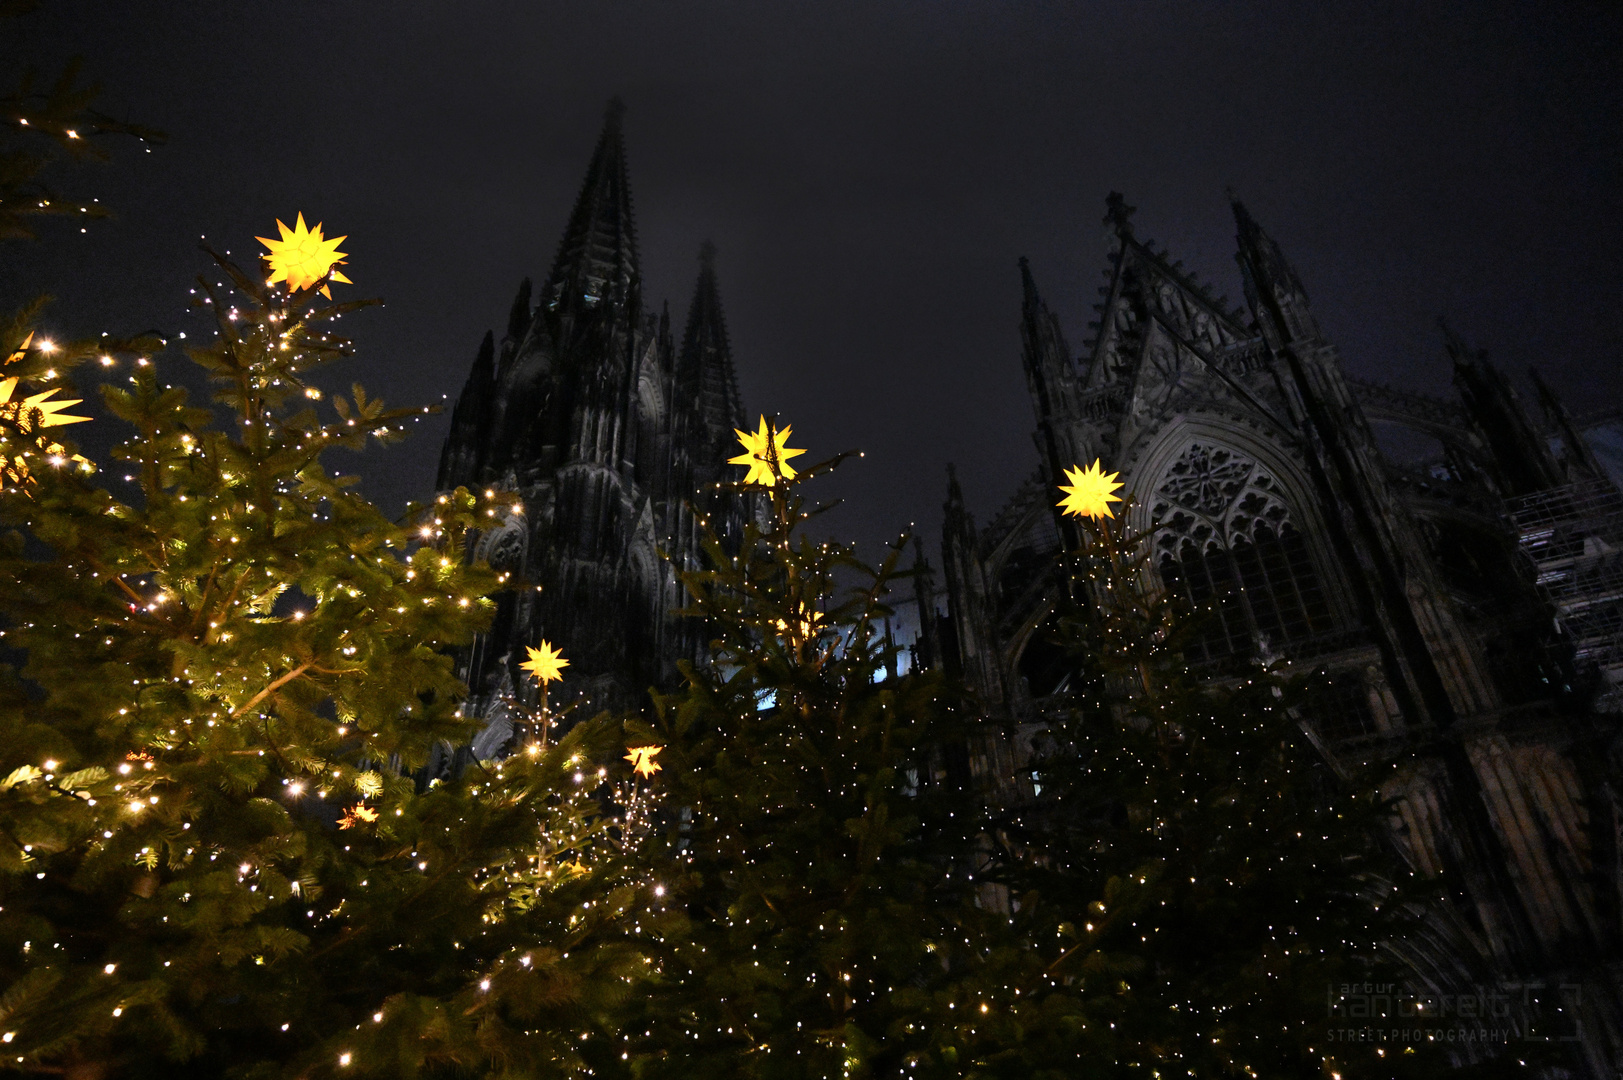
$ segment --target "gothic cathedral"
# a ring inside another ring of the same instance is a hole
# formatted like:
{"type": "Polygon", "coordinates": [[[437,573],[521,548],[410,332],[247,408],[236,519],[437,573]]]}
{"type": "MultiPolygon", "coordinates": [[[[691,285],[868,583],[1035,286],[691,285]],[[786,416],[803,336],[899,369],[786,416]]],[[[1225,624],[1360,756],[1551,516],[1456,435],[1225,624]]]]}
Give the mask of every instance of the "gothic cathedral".
{"type": "Polygon", "coordinates": [[[686,601],[677,573],[699,565],[704,519],[725,539],[743,531],[744,500],[715,488],[743,417],[714,268],[714,250],[706,244],[681,340],[674,338],[668,307],[653,315],[644,304],[620,123],[622,107],[616,100],[609,112],[555,260],[537,294],[528,278],[520,285],[503,338],[487,333],[455,407],[439,470],[438,489],[491,486],[519,494],[522,502],[501,525],[480,537],[478,554],[528,584],[520,591],[502,594],[493,627],[462,660],[471,709],[491,721],[470,751],[492,757],[513,734],[504,704],[523,692],[518,665],[543,636],[571,661],[554,702],[576,703],[579,709],[634,708],[645,703],[648,687],[673,683],[679,658],[699,659],[704,647],[696,626],[671,614],[686,601]]]}
{"type": "Polygon", "coordinates": [[[1237,200],[1233,205],[1246,310],[1235,310],[1133,230],[1132,209],[1115,193],[1106,201],[1109,254],[1093,337],[1075,359],[1023,260],[1023,365],[1035,412],[1038,469],[985,528],[977,529],[955,479],[949,479],[942,550],[948,615],[933,621],[934,589],[920,576],[923,659],[959,671],[976,691],[989,719],[981,759],[1007,803],[1041,807],[1025,765],[1047,709],[1060,707],[1065,669],[1045,629],[1061,583],[1056,562],[1067,528],[1052,504],[1063,468],[1100,459],[1126,483],[1131,527],[1153,531],[1155,582],[1209,615],[1189,662],[1220,679],[1267,655],[1331,676],[1305,725],[1332,766],[1354,760],[1393,763],[1394,840],[1413,870],[1444,881],[1451,900],[1403,950],[1426,989],[1455,995],[1486,984],[1536,987],[1563,1007],[1577,1075],[1610,1076],[1623,1056],[1623,863],[1620,858],[1618,679],[1623,667],[1623,500],[1548,387],[1537,383],[1545,416],[1537,422],[1489,359],[1444,328],[1458,404],[1351,379],[1312,315],[1304,286],[1276,244],[1237,200]],[[1440,452],[1421,464],[1382,454],[1375,426],[1394,425],[1424,434],[1440,452]]]}
{"type": "MultiPolygon", "coordinates": [[[[1127,483],[1133,527],[1153,530],[1155,582],[1211,615],[1189,662],[1220,679],[1265,656],[1329,672],[1329,682],[1304,724],[1329,761],[1393,761],[1393,839],[1413,869],[1444,881],[1451,899],[1402,950],[1427,990],[1454,995],[1488,983],[1536,986],[1565,1005],[1576,1075],[1609,1076],[1623,1056],[1623,857],[1618,708],[1623,699],[1623,499],[1547,386],[1536,419],[1487,357],[1444,330],[1460,401],[1448,402],[1350,378],[1313,317],[1302,281],[1243,205],[1233,203],[1246,308],[1234,309],[1134,231],[1131,208],[1116,194],[1107,199],[1108,260],[1093,339],[1073,357],[1024,260],[1021,335],[1036,424],[1037,469],[999,513],[978,530],[955,480],[949,480],[938,590],[923,559],[915,581],[922,620],[914,660],[962,675],[986,712],[974,770],[1008,804],[1040,803],[1025,766],[1046,711],[1060,706],[1066,669],[1047,634],[1067,532],[1052,503],[1062,469],[1098,458],[1127,483]],[[1406,427],[1432,441],[1439,453],[1420,464],[1382,453],[1379,426],[1406,427]]],[[[498,756],[515,732],[506,709],[524,693],[517,665],[544,636],[572,661],[560,697],[585,709],[637,707],[705,650],[698,628],[672,613],[685,601],[677,573],[700,564],[702,520],[736,541],[751,509],[718,485],[743,415],[709,245],[679,341],[667,312],[645,309],[617,102],[611,108],[552,267],[538,292],[523,282],[502,339],[487,334],[455,407],[437,482],[516,491],[522,505],[480,539],[478,553],[527,584],[501,597],[495,623],[461,659],[471,709],[490,721],[467,755],[498,756]]]]}

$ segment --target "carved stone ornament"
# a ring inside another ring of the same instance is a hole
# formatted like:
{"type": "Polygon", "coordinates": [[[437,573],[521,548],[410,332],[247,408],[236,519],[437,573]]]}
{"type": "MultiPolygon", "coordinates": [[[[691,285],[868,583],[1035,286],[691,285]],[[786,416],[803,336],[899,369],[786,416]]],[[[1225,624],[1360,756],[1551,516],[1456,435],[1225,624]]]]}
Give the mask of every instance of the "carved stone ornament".
{"type": "Polygon", "coordinates": [[[1266,524],[1277,537],[1291,517],[1281,495],[1279,482],[1255,461],[1229,448],[1193,442],[1167,470],[1152,499],[1153,519],[1168,527],[1157,538],[1160,549],[1177,553],[1186,537],[1204,551],[1212,547],[1230,548],[1238,541],[1254,541],[1257,524],[1266,524]]]}

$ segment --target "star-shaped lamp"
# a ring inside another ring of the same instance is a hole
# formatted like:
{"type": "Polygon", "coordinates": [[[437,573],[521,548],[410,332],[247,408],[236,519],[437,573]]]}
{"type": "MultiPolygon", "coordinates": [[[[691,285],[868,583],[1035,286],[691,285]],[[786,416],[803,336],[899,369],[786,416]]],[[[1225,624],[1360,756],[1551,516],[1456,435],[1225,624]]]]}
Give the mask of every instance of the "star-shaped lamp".
{"type": "MultiPolygon", "coordinates": [[[[18,377],[0,378],[0,422],[31,442],[41,452],[51,455],[62,455],[65,449],[40,433],[43,429],[88,421],[93,418],[68,414],[62,411],[81,403],[82,399],[51,399],[61,388],[52,388],[41,393],[13,400],[13,396],[20,381],[18,377]]],[[[7,482],[28,483],[31,478],[25,459],[20,456],[0,464],[0,478],[7,482]]],[[[4,361],[8,364],[20,360],[26,353],[33,339],[31,332],[17,350],[4,361]]],[[[78,455],[72,455],[72,461],[89,466],[88,460],[78,455]]]]}
{"type": "Polygon", "coordinates": [[[374,809],[358,803],[356,806],[346,811],[339,821],[339,829],[344,830],[356,827],[364,823],[374,823],[378,817],[378,812],[374,809]]]}
{"type": "Polygon", "coordinates": [[[527,647],[528,660],[520,665],[521,669],[529,673],[544,685],[551,681],[561,680],[561,669],[569,665],[569,661],[562,658],[561,651],[554,648],[543,638],[539,649],[527,647]]]}
{"type": "Polygon", "coordinates": [[[647,746],[629,747],[625,759],[632,763],[634,774],[649,778],[663,767],[653,759],[661,752],[664,747],[649,745],[647,746]]]}
{"type": "Polygon", "coordinates": [[[32,435],[40,429],[90,421],[91,417],[63,414],[62,410],[80,404],[82,399],[48,400],[61,389],[55,388],[13,402],[12,395],[19,381],[16,377],[0,379],[0,417],[7,421],[24,435],[32,435]]]}
{"type": "Polygon", "coordinates": [[[1065,497],[1058,505],[1065,514],[1095,518],[1114,516],[1109,503],[1123,500],[1112,492],[1124,485],[1117,481],[1118,473],[1105,474],[1097,458],[1086,470],[1076,467],[1067,468],[1066,475],[1069,485],[1059,485],[1065,497]]]}
{"type": "MultiPolygon", "coordinates": [[[[300,211],[295,227],[291,229],[278,219],[279,239],[256,237],[269,250],[265,258],[272,272],[266,284],[285,280],[290,291],[297,291],[317,283],[332,270],[330,281],[350,284],[350,279],[332,267],[342,264],[346,254],[337,250],[338,245],[348,237],[323,238],[321,222],[313,229],[308,229],[300,211]]],[[[323,296],[331,297],[329,288],[324,284],[320,290],[323,296]]]]}
{"type": "MultiPolygon", "coordinates": [[[[800,616],[793,625],[793,630],[800,638],[809,640],[815,636],[826,617],[824,613],[800,604],[800,616]]],[[[791,634],[791,622],[779,619],[773,621],[773,625],[782,633],[791,634]]]]}
{"type": "Polygon", "coordinates": [[[786,444],[792,429],[789,425],[777,431],[770,428],[763,414],[757,433],[734,429],[744,449],[744,453],[729,459],[728,463],[748,466],[748,471],[744,483],[770,487],[776,484],[780,475],[784,481],[793,480],[796,471],[788,464],[788,459],[803,454],[805,450],[788,448],[786,444]],[[776,456],[777,472],[773,469],[771,456],[776,456]]]}

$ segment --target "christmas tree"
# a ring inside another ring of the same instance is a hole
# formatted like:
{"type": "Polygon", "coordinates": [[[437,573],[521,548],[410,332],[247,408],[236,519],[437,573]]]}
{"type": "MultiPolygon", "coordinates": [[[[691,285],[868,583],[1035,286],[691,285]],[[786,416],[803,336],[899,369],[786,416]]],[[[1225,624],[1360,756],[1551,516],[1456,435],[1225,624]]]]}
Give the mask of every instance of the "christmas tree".
{"type": "MultiPolygon", "coordinates": [[[[1384,985],[1392,1002],[1401,996],[1405,973],[1381,947],[1402,933],[1420,890],[1381,841],[1385,811],[1374,775],[1351,764],[1333,770],[1302,722],[1312,680],[1260,660],[1247,671],[1216,679],[1199,677],[1182,661],[1182,649],[1202,627],[1196,613],[1178,610],[1147,572],[1148,538],[1114,518],[1117,482],[1096,465],[1069,473],[1062,508],[1077,521],[1080,544],[1067,563],[1072,599],[1061,609],[1061,634],[1071,659],[1070,707],[1049,723],[1034,770],[1041,790],[1038,802],[1005,822],[1007,879],[1019,901],[1019,922],[1086,1015],[1113,1025],[1111,1056],[1071,1075],[1130,1076],[1436,1076],[1446,1065],[1422,1040],[1348,1046],[1329,1030],[1370,1022],[1341,1020],[1347,986],[1384,985]]],[[[1059,1062],[1068,1053],[1061,1039],[1027,1044],[1033,1063],[1059,1062]]]]}
{"type": "Polygon", "coordinates": [[[468,559],[470,540],[512,501],[502,493],[455,490],[393,522],[323,463],[333,450],[399,438],[411,410],[388,410],[357,385],[349,396],[323,394],[310,373],[352,351],[332,321],[365,305],[325,301],[341,251],[300,219],[253,274],[224,261],[198,288],[219,329],[213,344],[189,351],[217,388],[215,408],[199,408],[160,377],[156,352],[64,345],[48,355],[15,324],[5,345],[10,407],[0,406],[0,452],[6,462],[0,560],[0,987],[0,1049],[15,1068],[77,1077],[414,1075],[424,1068],[571,1075],[646,966],[629,927],[652,896],[623,869],[621,819],[592,791],[623,774],[621,730],[605,718],[576,724],[564,737],[439,778],[421,773],[436,744],[466,745],[480,724],[463,713],[452,653],[484,624],[504,577],[468,559]],[[115,454],[137,491],[116,498],[55,430],[77,401],[53,396],[73,365],[88,360],[125,379],[101,389],[107,412],[132,432],[115,454]]]}
{"type": "Polygon", "coordinates": [[[641,1010],[628,1016],[623,1052],[637,1076],[838,1077],[961,1074],[982,1051],[1002,1002],[996,947],[1008,920],[981,904],[979,814],[974,793],[948,782],[942,750],[964,737],[962,695],[936,672],[902,671],[897,648],[882,631],[900,545],[874,570],[843,545],[811,538],[801,483],[832,469],[839,459],[795,472],[789,430],[763,420],[758,432],[742,432],[744,483],[762,509],[735,552],[708,538],[709,569],[686,575],[693,617],[705,620],[713,636],[709,664],[684,668],[685,688],[656,698],[657,714],[645,737],[660,748],[665,810],[641,851],[648,874],[661,882],[665,906],[642,925],[656,962],[657,980],[641,1010]]]}

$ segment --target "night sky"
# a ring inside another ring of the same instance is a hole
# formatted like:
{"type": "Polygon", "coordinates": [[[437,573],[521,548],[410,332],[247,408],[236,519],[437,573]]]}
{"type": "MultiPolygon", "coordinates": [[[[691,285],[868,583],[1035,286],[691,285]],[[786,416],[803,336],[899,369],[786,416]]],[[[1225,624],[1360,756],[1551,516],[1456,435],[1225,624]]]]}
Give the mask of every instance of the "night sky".
{"type": "MultiPolygon", "coordinates": [[[[1623,281],[1623,7],[1550,3],[845,2],[389,2],[58,2],[0,27],[0,60],[52,73],[73,54],[106,86],[102,110],[168,132],[159,149],[114,142],[112,165],[60,174],[57,185],[108,204],[118,216],[88,229],[48,223],[38,243],[0,247],[0,306],[44,290],[58,297],[45,322],[59,335],[208,329],[185,305],[204,237],[243,256],[296,211],[349,236],[346,297],[383,296],[388,306],[343,321],[362,353],[321,382],[342,387],[355,378],[396,406],[455,400],[485,329],[502,328],[519,279],[548,269],[610,97],[621,95],[647,302],[685,318],[702,241],[713,240],[745,408],[781,414],[813,457],[856,446],[868,452],[822,491],[847,500],[829,524],[868,550],[912,520],[935,547],[949,460],[983,524],[1037,463],[1019,350],[1019,257],[1025,254],[1077,353],[1106,260],[1101,220],[1107,191],[1126,192],[1138,227],[1237,302],[1241,299],[1225,185],[1232,185],[1293,260],[1351,375],[1447,394],[1439,314],[1519,378],[1534,363],[1581,416],[1623,403],[1619,321],[1623,281]]],[[[391,509],[430,492],[447,418],[440,416],[404,445],[337,465],[362,471],[366,491],[391,509]]]]}

